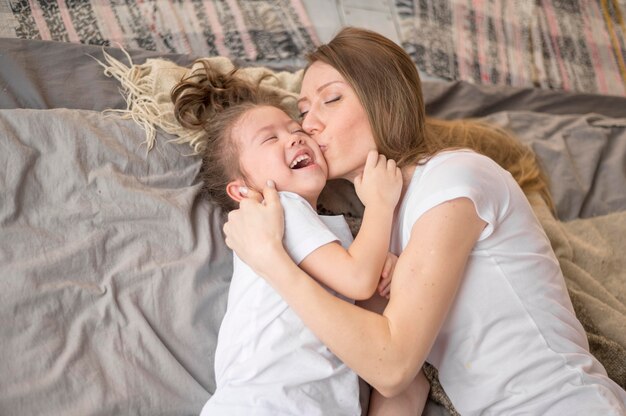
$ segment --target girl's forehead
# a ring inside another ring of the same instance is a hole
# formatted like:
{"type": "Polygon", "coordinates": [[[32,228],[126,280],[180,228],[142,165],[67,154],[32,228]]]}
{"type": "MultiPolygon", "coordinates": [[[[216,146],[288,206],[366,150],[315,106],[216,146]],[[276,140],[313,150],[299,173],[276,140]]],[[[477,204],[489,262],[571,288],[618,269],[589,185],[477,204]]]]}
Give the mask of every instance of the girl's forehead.
{"type": "Polygon", "coordinates": [[[258,106],[245,111],[236,121],[231,131],[231,136],[237,140],[242,144],[246,145],[265,135],[273,133],[279,129],[284,128],[292,124],[299,124],[282,110],[272,106],[258,106]]]}

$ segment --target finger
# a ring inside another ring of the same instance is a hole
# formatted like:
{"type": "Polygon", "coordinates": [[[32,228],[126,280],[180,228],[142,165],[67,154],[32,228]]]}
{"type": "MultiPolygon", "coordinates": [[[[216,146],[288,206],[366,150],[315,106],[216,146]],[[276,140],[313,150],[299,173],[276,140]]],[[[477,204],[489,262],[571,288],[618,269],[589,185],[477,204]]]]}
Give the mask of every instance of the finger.
{"type": "Polygon", "coordinates": [[[386,158],[383,154],[379,154],[378,157],[377,166],[382,166],[382,167],[386,166],[386,158]]]}
{"type": "Polygon", "coordinates": [[[387,162],[387,169],[395,172],[396,166],[396,161],[393,159],[388,159],[387,162]]]}
{"type": "Polygon", "coordinates": [[[389,275],[390,270],[392,266],[392,261],[387,257],[386,261],[385,261],[381,275],[383,278],[387,278],[389,275]]]}
{"type": "Polygon", "coordinates": [[[240,194],[246,198],[255,200],[258,202],[262,202],[263,198],[263,196],[259,191],[248,188],[249,187],[240,187],[240,194]],[[243,191],[242,193],[242,188],[246,189],[245,194],[243,191]]]}
{"type": "Polygon", "coordinates": [[[391,266],[389,271],[389,275],[390,279],[392,277],[395,270],[395,269],[397,262],[397,258],[391,261],[390,260],[391,266]]]}
{"type": "Polygon", "coordinates": [[[263,198],[266,205],[273,205],[280,204],[280,200],[278,192],[276,189],[274,181],[268,179],[266,187],[263,190],[263,198]]]}
{"type": "Polygon", "coordinates": [[[375,167],[377,163],[378,157],[378,152],[375,150],[370,150],[368,153],[365,165],[365,169],[371,169],[375,167]]]}
{"type": "Polygon", "coordinates": [[[390,281],[393,277],[394,272],[395,268],[395,262],[390,268],[388,275],[389,282],[390,281]]]}
{"type": "Polygon", "coordinates": [[[386,287],[378,289],[378,294],[383,297],[384,297],[388,294],[387,285],[386,287]]]}
{"type": "Polygon", "coordinates": [[[384,287],[383,290],[380,291],[380,296],[384,296],[385,297],[389,296],[389,293],[391,293],[391,285],[388,285],[384,287]]]}

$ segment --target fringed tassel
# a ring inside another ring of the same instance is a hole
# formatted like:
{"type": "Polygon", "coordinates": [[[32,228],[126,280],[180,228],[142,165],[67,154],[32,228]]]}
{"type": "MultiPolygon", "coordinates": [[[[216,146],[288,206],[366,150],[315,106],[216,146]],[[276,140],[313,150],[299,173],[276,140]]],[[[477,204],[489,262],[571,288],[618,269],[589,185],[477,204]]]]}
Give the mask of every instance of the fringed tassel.
{"type": "MultiPolygon", "coordinates": [[[[104,74],[119,81],[122,95],[126,103],[126,109],[111,109],[104,112],[117,114],[124,118],[133,120],[145,130],[147,151],[151,150],[156,143],[157,128],[175,137],[169,142],[190,145],[194,154],[201,154],[206,148],[205,131],[187,129],[180,125],[176,119],[170,93],[172,88],[185,77],[199,67],[199,62],[189,68],[184,68],[164,59],[148,59],[143,65],[135,65],[127,52],[120,46],[128,61],[129,67],[103,51],[105,63],[92,56],[104,69],[104,74]]],[[[285,71],[276,73],[265,67],[243,68],[238,74],[252,82],[259,82],[260,87],[273,91],[282,95],[286,105],[290,106],[293,114],[297,114],[296,101],[303,73],[303,69],[293,73],[285,71]]],[[[233,68],[232,62],[227,57],[211,57],[202,59],[209,60],[211,66],[225,73],[233,68]]]]}
{"type": "Polygon", "coordinates": [[[129,67],[108,54],[103,49],[103,55],[106,63],[94,58],[104,69],[104,74],[119,81],[121,87],[121,91],[126,103],[126,109],[109,109],[104,112],[116,114],[125,119],[131,119],[144,129],[145,135],[145,142],[148,152],[155,146],[157,128],[176,137],[170,142],[179,143],[188,143],[192,148],[194,153],[200,153],[204,147],[202,131],[193,131],[185,129],[175,120],[173,112],[174,108],[173,103],[167,103],[159,102],[158,97],[159,91],[155,91],[155,78],[160,60],[152,60],[142,65],[135,65],[127,52],[122,49],[129,63],[129,67]]]}

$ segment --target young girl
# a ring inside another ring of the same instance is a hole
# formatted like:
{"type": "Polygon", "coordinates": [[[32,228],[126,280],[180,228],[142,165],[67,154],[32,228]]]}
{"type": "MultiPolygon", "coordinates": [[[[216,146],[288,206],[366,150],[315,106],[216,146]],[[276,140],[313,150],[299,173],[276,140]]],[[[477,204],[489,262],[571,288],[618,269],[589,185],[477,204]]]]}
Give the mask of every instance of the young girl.
{"type": "MultiPolygon", "coordinates": [[[[327,165],[319,147],[282,108],[277,97],[266,93],[237,77],[235,71],[225,75],[214,72],[205,64],[204,69],[196,72],[176,86],[172,93],[177,120],[185,127],[206,130],[207,149],[204,155],[204,183],[210,196],[227,211],[249,201],[241,198],[248,188],[260,190],[271,179],[280,193],[279,201],[284,209],[284,245],[295,263],[322,283],[331,293],[338,292],[345,299],[368,299],[375,293],[384,266],[386,276],[391,274],[392,260],[386,260],[393,213],[400,194],[402,179],[395,162],[370,151],[363,173],[355,182],[357,193],[366,208],[361,229],[354,242],[343,216],[318,216],[314,208],[327,178],[327,165]]],[[[274,290],[235,255],[227,309],[219,333],[215,359],[216,391],[203,408],[202,415],[360,415],[358,377],[316,338],[274,290]]]]}

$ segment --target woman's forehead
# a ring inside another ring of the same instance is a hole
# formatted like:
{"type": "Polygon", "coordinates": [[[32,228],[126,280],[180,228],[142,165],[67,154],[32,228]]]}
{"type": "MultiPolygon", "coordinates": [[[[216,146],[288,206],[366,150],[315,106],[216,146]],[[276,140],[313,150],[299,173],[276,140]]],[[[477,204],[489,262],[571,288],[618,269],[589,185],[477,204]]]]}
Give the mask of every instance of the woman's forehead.
{"type": "Polygon", "coordinates": [[[306,88],[316,90],[323,86],[325,84],[332,82],[346,82],[343,77],[335,68],[330,65],[320,61],[317,61],[310,66],[304,75],[302,85],[302,91],[306,88]]]}

